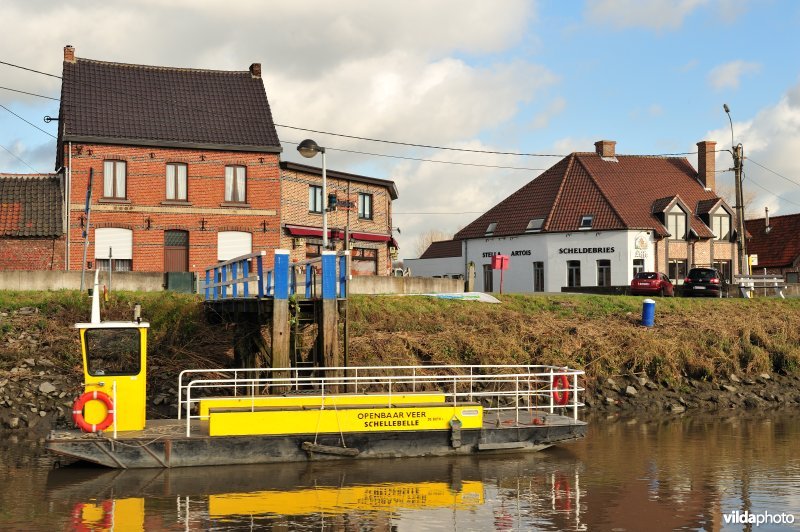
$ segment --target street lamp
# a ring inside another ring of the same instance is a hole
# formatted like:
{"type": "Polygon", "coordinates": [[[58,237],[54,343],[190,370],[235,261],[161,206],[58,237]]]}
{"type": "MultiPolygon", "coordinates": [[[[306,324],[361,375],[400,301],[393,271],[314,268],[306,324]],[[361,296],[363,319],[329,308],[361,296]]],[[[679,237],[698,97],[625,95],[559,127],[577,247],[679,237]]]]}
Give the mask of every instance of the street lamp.
{"type": "Polygon", "coordinates": [[[320,146],[313,140],[308,139],[304,139],[297,147],[298,152],[304,157],[309,158],[315,157],[320,152],[322,156],[322,189],[321,193],[322,199],[322,229],[323,249],[328,249],[327,208],[326,165],[325,148],[320,146]]]}
{"type": "Polygon", "coordinates": [[[723,108],[729,119],[732,143],[731,151],[734,161],[736,206],[737,220],[737,229],[739,244],[739,255],[740,275],[749,275],[749,262],[746,250],[746,243],[744,223],[744,205],[742,183],[743,148],[741,143],[735,145],[732,121],[730,114],[730,109],[727,104],[723,104],[723,108]]]}

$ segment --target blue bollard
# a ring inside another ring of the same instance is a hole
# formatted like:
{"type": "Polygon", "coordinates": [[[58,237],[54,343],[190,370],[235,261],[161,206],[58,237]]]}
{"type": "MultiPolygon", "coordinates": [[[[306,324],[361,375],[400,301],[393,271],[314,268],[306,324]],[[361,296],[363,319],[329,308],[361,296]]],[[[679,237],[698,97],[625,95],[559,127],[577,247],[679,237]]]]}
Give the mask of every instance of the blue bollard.
{"type": "Polygon", "coordinates": [[[651,299],[646,299],[643,301],[642,316],[642,325],[646,327],[651,327],[654,325],[655,311],[655,301],[651,299]]]}

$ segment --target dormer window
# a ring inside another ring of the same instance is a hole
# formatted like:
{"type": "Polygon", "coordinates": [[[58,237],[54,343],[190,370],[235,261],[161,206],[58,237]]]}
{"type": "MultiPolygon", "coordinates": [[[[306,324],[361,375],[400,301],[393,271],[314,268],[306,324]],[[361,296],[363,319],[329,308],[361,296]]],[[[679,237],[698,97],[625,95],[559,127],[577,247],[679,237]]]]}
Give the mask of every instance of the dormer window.
{"type": "Polygon", "coordinates": [[[670,234],[670,238],[674,240],[686,240],[687,234],[687,219],[686,214],[680,206],[676,204],[667,213],[666,220],[667,229],[670,234]]]}
{"type": "Polygon", "coordinates": [[[711,228],[715,236],[716,240],[725,241],[730,241],[731,219],[729,214],[723,210],[721,208],[719,213],[712,215],[711,220],[711,228]]]}
{"type": "Polygon", "coordinates": [[[583,215],[581,218],[579,229],[585,230],[586,229],[590,229],[592,228],[593,220],[593,215],[583,215]]]}
{"type": "Polygon", "coordinates": [[[485,232],[485,236],[492,236],[495,230],[497,223],[498,222],[493,222],[488,225],[488,226],[485,232]]]}
{"type": "Polygon", "coordinates": [[[526,228],[526,232],[536,232],[541,231],[544,222],[544,218],[535,218],[530,220],[526,228]]]}

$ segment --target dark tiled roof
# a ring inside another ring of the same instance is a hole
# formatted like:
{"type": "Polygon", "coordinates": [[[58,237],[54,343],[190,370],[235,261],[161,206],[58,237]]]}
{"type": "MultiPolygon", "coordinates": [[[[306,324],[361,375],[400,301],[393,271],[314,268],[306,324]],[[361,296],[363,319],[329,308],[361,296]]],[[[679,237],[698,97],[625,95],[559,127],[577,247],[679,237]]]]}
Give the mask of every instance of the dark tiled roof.
{"type": "Polygon", "coordinates": [[[422,259],[448,258],[455,257],[460,257],[462,254],[462,242],[459,240],[449,240],[445,241],[440,241],[432,242],[430,245],[420,257],[422,259]]]}
{"type": "Polygon", "coordinates": [[[746,230],[749,234],[747,249],[748,254],[758,254],[758,265],[755,269],[766,267],[768,268],[789,267],[800,257],[800,214],[770,217],[770,225],[771,229],[769,233],[765,232],[765,218],[744,221],[746,230]]]}
{"type": "Polygon", "coordinates": [[[578,230],[583,215],[593,215],[592,230],[649,229],[661,236],[666,236],[667,231],[656,215],[677,197],[688,207],[691,229],[701,238],[713,238],[713,233],[697,214],[697,206],[718,198],[713,192],[707,191],[697,178],[697,173],[686,158],[671,158],[617,155],[614,159],[604,159],[594,153],[572,153],[500,203],[456,234],[455,239],[482,237],[489,222],[498,222],[493,236],[510,236],[524,233],[528,222],[534,218],[546,218],[541,231],[565,232],[578,230]]]}
{"type": "MultiPolygon", "coordinates": [[[[390,194],[391,200],[398,199],[398,191],[394,181],[381,179],[328,169],[326,169],[326,173],[327,177],[370,184],[387,188],[390,194]]],[[[280,167],[285,170],[306,173],[316,175],[321,175],[321,168],[287,161],[280,162],[280,167]]]]}
{"type": "Polygon", "coordinates": [[[0,237],[58,237],[62,235],[62,191],[59,176],[51,174],[0,174],[0,237]]]}
{"type": "Polygon", "coordinates": [[[123,64],[77,58],[75,62],[63,62],[63,73],[60,124],[63,128],[63,141],[108,142],[139,145],[216,148],[261,151],[280,151],[280,145],[262,80],[251,75],[250,71],[220,71],[123,64]]]}

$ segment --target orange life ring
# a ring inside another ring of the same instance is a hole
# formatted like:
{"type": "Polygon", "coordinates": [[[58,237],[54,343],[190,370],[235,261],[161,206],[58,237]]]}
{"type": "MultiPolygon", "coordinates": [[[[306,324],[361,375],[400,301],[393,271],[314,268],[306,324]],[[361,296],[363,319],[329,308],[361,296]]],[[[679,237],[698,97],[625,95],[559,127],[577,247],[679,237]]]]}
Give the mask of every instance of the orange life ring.
{"type": "Polygon", "coordinates": [[[569,401],[569,383],[566,375],[562,374],[554,376],[552,385],[554,390],[552,392],[554,401],[557,405],[562,406],[567,405],[569,401]]]}
{"type": "Polygon", "coordinates": [[[104,430],[110,426],[114,421],[114,409],[112,400],[107,394],[101,391],[95,390],[83,394],[76,400],[73,406],[73,420],[80,429],[85,432],[95,432],[104,430]],[[85,420],[83,412],[84,407],[88,402],[93,400],[98,400],[104,403],[107,409],[107,414],[104,420],[97,424],[90,424],[85,420]]]}

